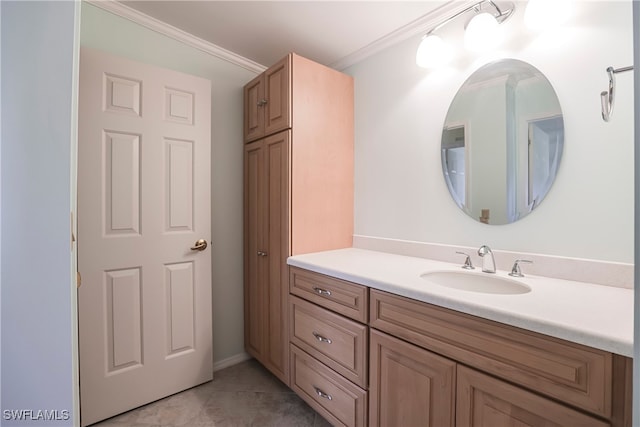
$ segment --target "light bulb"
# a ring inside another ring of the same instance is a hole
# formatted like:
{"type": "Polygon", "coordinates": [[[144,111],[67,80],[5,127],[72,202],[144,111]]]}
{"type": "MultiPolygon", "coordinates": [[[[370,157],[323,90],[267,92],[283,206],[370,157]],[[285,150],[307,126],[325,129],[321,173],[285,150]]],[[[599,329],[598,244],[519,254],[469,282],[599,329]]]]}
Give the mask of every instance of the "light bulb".
{"type": "Polygon", "coordinates": [[[481,53],[490,51],[499,45],[502,40],[502,31],[495,17],[489,13],[484,12],[478,14],[471,19],[466,28],[464,39],[465,48],[471,51],[481,53]]]}
{"type": "Polygon", "coordinates": [[[434,34],[429,34],[424,36],[420,44],[416,53],[416,64],[423,68],[435,68],[446,65],[452,59],[452,53],[450,47],[438,36],[434,34]]]}

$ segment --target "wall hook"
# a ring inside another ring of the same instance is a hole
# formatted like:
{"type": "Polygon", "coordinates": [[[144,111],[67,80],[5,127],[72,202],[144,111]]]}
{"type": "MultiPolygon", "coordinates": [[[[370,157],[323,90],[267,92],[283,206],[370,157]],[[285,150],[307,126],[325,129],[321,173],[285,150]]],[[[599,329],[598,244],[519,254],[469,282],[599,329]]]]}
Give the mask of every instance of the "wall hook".
{"type": "Polygon", "coordinates": [[[601,92],[601,97],[602,117],[605,122],[609,122],[612,114],[614,104],[615,82],[615,74],[619,73],[633,70],[633,66],[629,66],[616,69],[612,67],[608,67],[606,71],[609,77],[609,86],[608,91],[601,92]]]}

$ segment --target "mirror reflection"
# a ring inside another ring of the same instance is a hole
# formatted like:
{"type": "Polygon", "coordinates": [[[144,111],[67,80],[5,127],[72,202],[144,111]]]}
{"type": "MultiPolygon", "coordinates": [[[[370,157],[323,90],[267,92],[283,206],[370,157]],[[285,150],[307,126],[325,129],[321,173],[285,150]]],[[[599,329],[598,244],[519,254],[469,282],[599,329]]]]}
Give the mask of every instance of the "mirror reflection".
{"type": "Polygon", "coordinates": [[[461,87],[450,105],[443,129],[441,148],[442,165],[445,180],[451,195],[457,204],[466,214],[481,222],[495,225],[512,223],[527,215],[540,204],[550,189],[556,176],[562,155],[564,139],[564,127],[562,113],[555,91],[544,75],[530,64],[514,59],[503,59],[485,65],[472,74],[461,87]]]}

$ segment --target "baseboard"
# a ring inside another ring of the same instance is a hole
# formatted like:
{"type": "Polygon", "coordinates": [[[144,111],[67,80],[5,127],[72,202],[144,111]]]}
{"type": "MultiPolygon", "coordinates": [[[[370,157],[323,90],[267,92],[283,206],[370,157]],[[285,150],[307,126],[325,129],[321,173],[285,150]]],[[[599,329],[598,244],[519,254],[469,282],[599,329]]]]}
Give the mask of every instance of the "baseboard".
{"type": "Polygon", "coordinates": [[[219,361],[214,362],[213,369],[214,372],[227,368],[247,360],[251,359],[251,357],[248,353],[244,352],[239,354],[238,354],[219,361]]]}

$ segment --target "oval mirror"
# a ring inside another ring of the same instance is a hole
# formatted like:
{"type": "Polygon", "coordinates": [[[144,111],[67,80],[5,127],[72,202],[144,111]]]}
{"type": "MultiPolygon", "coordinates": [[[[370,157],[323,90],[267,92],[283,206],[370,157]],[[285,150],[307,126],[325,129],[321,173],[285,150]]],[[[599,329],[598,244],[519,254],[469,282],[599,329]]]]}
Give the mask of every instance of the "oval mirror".
{"type": "Polygon", "coordinates": [[[556,93],[548,80],[538,69],[523,61],[512,59],[503,59],[485,65],[472,74],[459,89],[450,106],[444,123],[441,146],[441,154],[444,177],[450,193],[457,204],[466,214],[481,222],[495,225],[512,223],[527,215],[541,203],[553,184],[562,155],[564,139],[564,128],[562,112],[556,93]]]}

